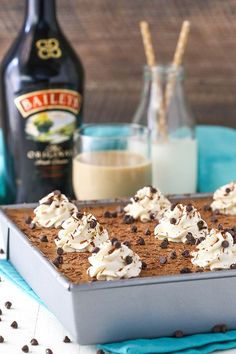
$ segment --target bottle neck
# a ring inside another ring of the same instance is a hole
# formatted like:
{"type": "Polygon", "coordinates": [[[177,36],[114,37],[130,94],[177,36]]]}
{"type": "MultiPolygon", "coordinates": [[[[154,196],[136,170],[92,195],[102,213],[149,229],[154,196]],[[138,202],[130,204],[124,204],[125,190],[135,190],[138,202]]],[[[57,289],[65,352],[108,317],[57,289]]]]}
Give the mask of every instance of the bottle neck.
{"type": "Polygon", "coordinates": [[[56,14],[56,7],[55,0],[27,0],[26,3],[25,27],[27,29],[28,29],[33,26],[40,25],[46,25],[51,27],[52,28],[57,28],[58,24],[56,14]]]}

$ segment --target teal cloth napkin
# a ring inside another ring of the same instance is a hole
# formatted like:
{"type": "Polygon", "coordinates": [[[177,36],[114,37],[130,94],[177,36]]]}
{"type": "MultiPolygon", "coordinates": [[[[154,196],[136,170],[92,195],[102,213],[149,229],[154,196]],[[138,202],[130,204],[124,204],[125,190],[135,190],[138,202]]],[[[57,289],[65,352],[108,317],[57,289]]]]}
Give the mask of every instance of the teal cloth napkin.
{"type": "Polygon", "coordinates": [[[168,337],[155,339],[144,339],[132,340],[118,343],[99,345],[98,348],[110,353],[119,354],[162,354],[166,353],[171,354],[206,354],[211,353],[214,351],[231,349],[236,347],[236,330],[235,330],[224,333],[213,333],[199,334],[188,336],[181,338],[172,338],[168,337]]]}

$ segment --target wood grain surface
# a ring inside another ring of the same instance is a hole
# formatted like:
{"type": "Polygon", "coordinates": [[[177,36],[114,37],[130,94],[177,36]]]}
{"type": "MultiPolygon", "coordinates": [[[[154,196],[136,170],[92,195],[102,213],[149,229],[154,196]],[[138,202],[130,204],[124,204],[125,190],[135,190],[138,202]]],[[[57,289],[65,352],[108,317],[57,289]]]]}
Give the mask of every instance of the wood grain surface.
{"type": "MultiPolygon", "coordinates": [[[[86,121],[127,121],[131,120],[139,100],[140,90],[142,86],[142,68],[145,58],[138,24],[141,19],[149,21],[154,38],[154,43],[159,62],[169,62],[172,58],[182,21],[187,18],[192,24],[190,38],[185,60],[187,72],[186,89],[189,100],[198,123],[219,124],[236,127],[236,0],[106,0],[58,0],[58,16],[63,29],[83,61],[86,71],[87,79],[86,83],[85,116],[86,121]]],[[[0,60],[15,36],[22,22],[25,4],[24,0],[0,0],[0,60]]]]}

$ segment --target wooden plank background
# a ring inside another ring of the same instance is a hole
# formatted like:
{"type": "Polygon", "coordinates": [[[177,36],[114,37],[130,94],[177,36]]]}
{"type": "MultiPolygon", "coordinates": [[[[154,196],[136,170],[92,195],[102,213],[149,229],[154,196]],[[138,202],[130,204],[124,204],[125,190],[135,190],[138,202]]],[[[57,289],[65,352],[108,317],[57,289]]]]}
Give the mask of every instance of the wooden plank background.
{"type": "MultiPolygon", "coordinates": [[[[145,60],[138,26],[138,22],[142,19],[148,20],[152,27],[156,51],[160,62],[167,62],[171,60],[181,24],[184,19],[189,19],[192,24],[191,35],[186,57],[186,66],[187,72],[186,91],[194,113],[198,123],[219,124],[236,127],[236,0],[84,0],[58,0],[58,14],[62,28],[80,56],[85,66],[87,77],[86,85],[85,114],[86,121],[129,121],[132,117],[139,100],[140,91],[142,86],[142,67],[145,60]]],[[[25,2],[21,0],[0,0],[0,60],[15,36],[23,20],[25,2]]]]}

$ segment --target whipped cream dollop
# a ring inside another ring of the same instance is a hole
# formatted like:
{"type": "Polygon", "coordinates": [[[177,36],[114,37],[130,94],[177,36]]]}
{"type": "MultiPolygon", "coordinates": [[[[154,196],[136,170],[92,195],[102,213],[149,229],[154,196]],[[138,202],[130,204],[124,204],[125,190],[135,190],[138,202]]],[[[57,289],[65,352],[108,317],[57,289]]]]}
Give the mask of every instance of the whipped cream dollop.
{"type": "Polygon", "coordinates": [[[62,229],[58,232],[58,237],[55,241],[56,245],[61,248],[66,252],[84,252],[86,251],[91,252],[96,247],[100,246],[100,244],[108,240],[108,234],[107,230],[102,227],[97,220],[92,214],[83,214],[78,212],[75,213],[68,219],[62,224],[62,229]]]}
{"type": "Polygon", "coordinates": [[[213,211],[218,210],[221,214],[230,215],[236,215],[236,182],[232,182],[228,184],[223,186],[216,190],[213,196],[213,201],[211,205],[211,207],[213,211]]]}
{"type": "Polygon", "coordinates": [[[185,206],[181,204],[176,204],[171,207],[164,215],[157,226],[155,228],[154,233],[155,237],[161,240],[166,238],[170,241],[175,242],[182,242],[184,243],[188,241],[192,243],[198,239],[205,237],[208,233],[208,228],[206,222],[202,219],[200,214],[195,207],[190,204],[185,206]]]}
{"type": "Polygon", "coordinates": [[[88,258],[89,262],[91,265],[88,269],[88,273],[90,277],[96,277],[97,280],[112,280],[124,278],[129,278],[136,277],[141,273],[142,263],[138,255],[131,250],[130,248],[123,244],[118,241],[114,242],[110,241],[107,241],[100,246],[100,250],[96,253],[93,253],[91,257],[88,258]]]}
{"type": "Polygon", "coordinates": [[[147,221],[160,218],[164,213],[170,206],[171,204],[169,200],[157,189],[150,186],[147,186],[137,191],[134,197],[131,198],[131,202],[124,208],[125,214],[131,216],[135,219],[139,219],[143,222],[147,222],[147,221]]]}
{"type": "Polygon", "coordinates": [[[206,239],[200,243],[197,247],[198,251],[190,253],[192,257],[191,261],[194,265],[206,268],[210,268],[210,270],[221,269],[228,269],[232,267],[235,268],[236,264],[236,245],[232,236],[230,232],[224,232],[214,229],[212,229],[206,239]]]}
{"type": "Polygon", "coordinates": [[[39,206],[34,209],[35,216],[33,221],[36,225],[48,228],[51,227],[55,227],[57,228],[61,226],[61,224],[75,212],[78,211],[77,207],[69,201],[67,197],[59,191],[55,191],[42,198],[39,202],[39,206]]]}

